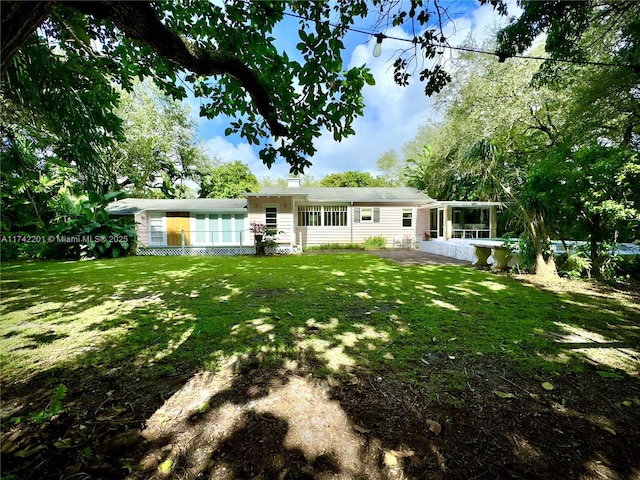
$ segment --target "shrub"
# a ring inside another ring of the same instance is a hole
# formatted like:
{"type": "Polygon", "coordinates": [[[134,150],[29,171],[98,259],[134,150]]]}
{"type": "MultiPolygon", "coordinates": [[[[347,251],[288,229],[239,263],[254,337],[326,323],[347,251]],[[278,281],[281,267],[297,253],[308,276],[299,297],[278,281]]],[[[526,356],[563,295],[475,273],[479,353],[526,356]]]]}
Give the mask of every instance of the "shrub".
{"type": "Polygon", "coordinates": [[[31,237],[42,239],[34,243],[15,243],[2,245],[2,258],[23,258],[54,259],[87,257],[104,258],[116,258],[127,254],[135,249],[135,223],[132,219],[125,217],[114,218],[109,216],[105,209],[108,202],[118,194],[112,193],[105,195],[94,195],[75,197],[63,194],[63,210],[52,219],[44,233],[31,237]]]}
{"type": "Polygon", "coordinates": [[[314,246],[305,246],[305,250],[309,251],[316,250],[335,250],[348,249],[363,250],[363,244],[353,244],[349,243],[345,244],[337,243],[328,243],[330,244],[325,244],[314,246]]]}
{"type": "Polygon", "coordinates": [[[380,236],[370,236],[372,237],[367,238],[364,243],[365,248],[385,248],[386,244],[386,240],[384,237],[380,236]]]}

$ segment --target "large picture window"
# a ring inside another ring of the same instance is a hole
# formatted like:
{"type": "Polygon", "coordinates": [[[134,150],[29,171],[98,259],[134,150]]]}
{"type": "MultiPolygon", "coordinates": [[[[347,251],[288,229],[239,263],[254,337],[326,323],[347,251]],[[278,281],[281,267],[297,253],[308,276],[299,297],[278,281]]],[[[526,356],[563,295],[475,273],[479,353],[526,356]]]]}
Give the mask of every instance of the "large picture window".
{"type": "Polygon", "coordinates": [[[302,205],[298,207],[298,226],[321,226],[321,218],[322,207],[313,205],[302,205]]]}
{"type": "Polygon", "coordinates": [[[299,205],[297,210],[298,216],[298,226],[348,226],[348,207],[345,205],[299,205]]]}
{"type": "Polygon", "coordinates": [[[195,245],[208,245],[237,244],[242,242],[243,236],[245,216],[243,214],[223,213],[215,213],[210,214],[195,214],[195,245]]]}
{"type": "Polygon", "coordinates": [[[324,226],[347,226],[347,206],[324,206],[324,226]]]}

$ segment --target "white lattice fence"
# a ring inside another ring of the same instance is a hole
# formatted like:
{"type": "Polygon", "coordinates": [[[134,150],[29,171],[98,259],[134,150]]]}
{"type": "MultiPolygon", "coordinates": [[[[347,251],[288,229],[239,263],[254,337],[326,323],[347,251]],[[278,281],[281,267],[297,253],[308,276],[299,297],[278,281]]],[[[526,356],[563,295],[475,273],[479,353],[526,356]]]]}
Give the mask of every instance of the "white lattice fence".
{"type": "Polygon", "coordinates": [[[180,247],[175,247],[173,248],[138,248],[137,255],[146,256],[175,256],[188,255],[197,256],[202,255],[223,256],[240,255],[255,254],[255,247],[185,247],[184,250],[180,247]]]}
{"type": "MultiPolygon", "coordinates": [[[[191,255],[195,256],[202,255],[221,256],[244,255],[251,255],[255,254],[255,247],[185,247],[184,250],[180,247],[158,248],[150,248],[138,247],[136,254],[143,256],[172,256],[191,255]]],[[[298,253],[298,248],[289,246],[279,246],[267,249],[266,253],[271,254],[287,254],[298,253]]]]}

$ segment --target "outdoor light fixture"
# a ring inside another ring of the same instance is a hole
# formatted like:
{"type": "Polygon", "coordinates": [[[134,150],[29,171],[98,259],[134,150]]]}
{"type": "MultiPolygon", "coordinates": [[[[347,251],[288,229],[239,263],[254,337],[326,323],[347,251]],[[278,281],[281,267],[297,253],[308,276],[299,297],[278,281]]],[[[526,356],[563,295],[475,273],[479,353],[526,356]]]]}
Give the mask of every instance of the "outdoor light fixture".
{"type": "Polygon", "coordinates": [[[384,34],[380,33],[374,35],[376,38],[376,43],[374,47],[373,54],[374,57],[379,57],[381,54],[381,47],[383,39],[387,37],[384,34]]]}

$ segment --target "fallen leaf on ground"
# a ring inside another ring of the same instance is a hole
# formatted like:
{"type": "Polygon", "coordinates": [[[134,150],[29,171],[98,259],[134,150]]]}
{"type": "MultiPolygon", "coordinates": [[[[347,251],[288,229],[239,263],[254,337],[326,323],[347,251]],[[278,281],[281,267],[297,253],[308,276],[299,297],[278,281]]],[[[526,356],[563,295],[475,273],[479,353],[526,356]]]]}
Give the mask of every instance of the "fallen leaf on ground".
{"type": "Polygon", "coordinates": [[[171,459],[167,459],[159,465],[158,470],[162,473],[168,473],[171,469],[173,462],[171,459]]]}
{"type": "Polygon", "coordinates": [[[360,433],[368,433],[372,431],[356,424],[353,424],[353,429],[360,433]]]}
{"type": "Polygon", "coordinates": [[[548,382],[543,382],[541,385],[545,390],[550,391],[554,389],[554,385],[548,382]]]}
{"type": "Polygon", "coordinates": [[[604,430],[612,434],[613,435],[617,435],[614,429],[604,426],[606,427],[603,427],[604,430]]]}
{"type": "Polygon", "coordinates": [[[632,406],[632,402],[628,400],[624,401],[623,400],[622,404],[627,407],[631,407],[632,406]]]}
{"type": "Polygon", "coordinates": [[[72,444],[72,440],[70,438],[66,438],[64,439],[60,438],[53,442],[54,446],[59,449],[63,449],[70,448],[72,444]]]}
{"type": "Polygon", "coordinates": [[[493,393],[499,397],[505,399],[506,399],[517,398],[515,397],[517,396],[512,393],[507,393],[496,390],[494,390],[493,393]]]}
{"type": "Polygon", "coordinates": [[[432,431],[437,437],[441,432],[441,425],[437,421],[430,419],[429,418],[426,422],[427,426],[431,432],[432,431]]]}
{"type": "Polygon", "coordinates": [[[397,458],[401,458],[410,457],[414,455],[416,453],[412,450],[404,450],[400,451],[392,450],[390,452],[397,458]]]}
{"type": "Polygon", "coordinates": [[[384,454],[384,464],[389,467],[396,466],[398,463],[397,457],[390,451],[385,451],[384,454]]]}

